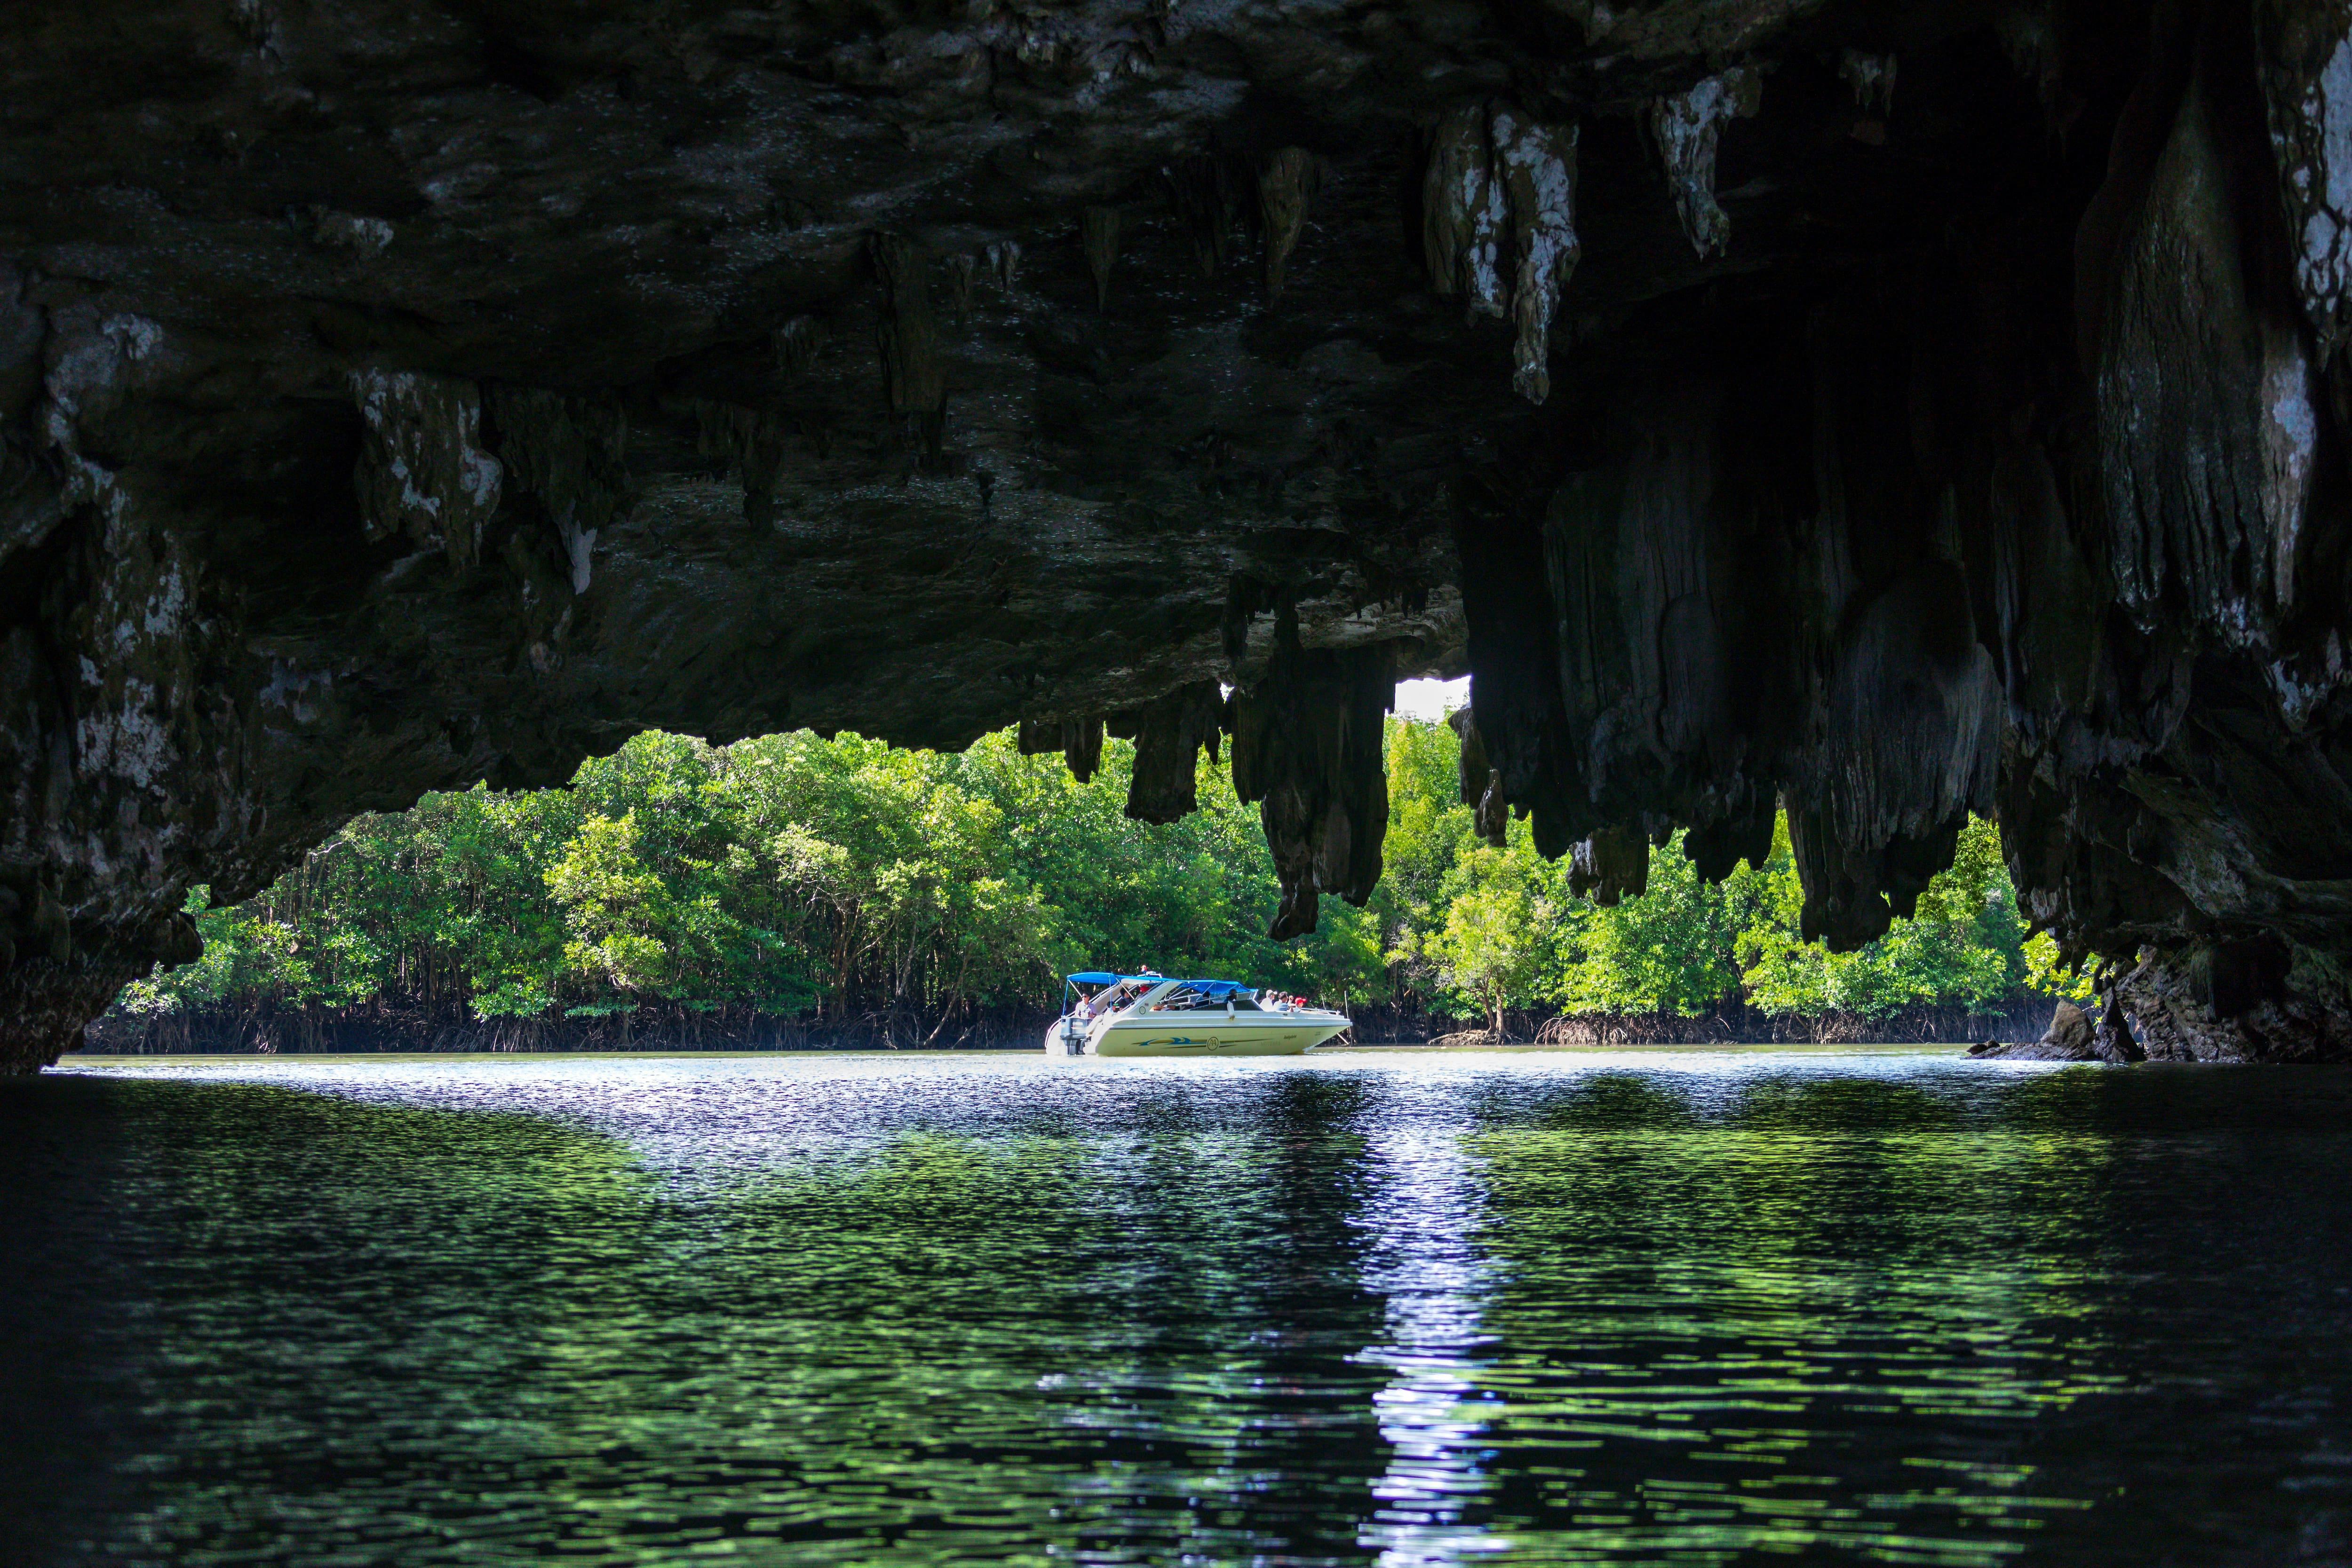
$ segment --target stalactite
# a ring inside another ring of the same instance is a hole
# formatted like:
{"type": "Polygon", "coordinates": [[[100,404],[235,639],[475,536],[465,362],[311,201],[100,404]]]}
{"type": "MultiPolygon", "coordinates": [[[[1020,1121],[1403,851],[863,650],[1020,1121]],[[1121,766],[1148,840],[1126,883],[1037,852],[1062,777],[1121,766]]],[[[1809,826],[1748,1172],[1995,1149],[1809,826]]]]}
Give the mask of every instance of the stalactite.
{"type": "Polygon", "coordinates": [[[1257,182],[1265,256],[1265,287],[1270,297],[1281,295],[1286,264],[1303,231],[1307,208],[1319,178],[1320,163],[1312,152],[1295,145],[1278,150],[1262,160],[1257,182]]]}
{"type": "Polygon", "coordinates": [[[1622,898],[1643,896],[1647,888],[1650,845],[1648,837],[1636,827],[1613,826],[1597,831],[1572,847],[1568,884],[1576,896],[1591,896],[1595,904],[1604,907],[1616,905],[1622,898]]]}
{"type": "Polygon", "coordinates": [[[1031,756],[1060,753],[1076,781],[1082,785],[1089,781],[1099,767],[1106,726],[1102,718],[1069,720],[1023,720],[1019,723],[1016,745],[1021,755],[1031,756]]]}
{"type": "Polygon", "coordinates": [[[1213,680],[1190,684],[1125,716],[1125,722],[1112,725],[1109,730],[1136,741],[1135,763],[1125,814],[1139,821],[1163,823],[1176,821],[1197,808],[1196,781],[1198,756],[1204,745],[1214,761],[1228,712],[1218,683],[1213,680]]]}
{"type": "Polygon", "coordinates": [[[1761,870],[1772,852],[1778,803],[1771,790],[1749,786],[1745,804],[1732,804],[1722,817],[1690,828],[1685,836],[1684,852],[1703,881],[1718,883],[1732,874],[1742,862],[1761,870]]]}
{"type": "Polygon", "coordinates": [[[1299,650],[1294,627],[1279,642],[1274,660],[1255,685],[1236,690],[1233,699],[1233,775],[1236,794],[1244,802],[1257,801],[1284,896],[1269,935],[1283,941],[1315,929],[1320,893],[1332,892],[1360,905],[1368,899],[1380,873],[1387,816],[1382,718],[1394,695],[1392,653],[1383,647],[1345,651],[1299,650]]]}
{"type": "Polygon", "coordinates": [[[1100,718],[1090,719],[1066,721],[1063,727],[1063,750],[1066,765],[1080,785],[1088,782],[1099,768],[1106,726],[1100,718]]]}
{"type": "Polygon", "coordinates": [[[1093,205],[1084,211],[1082,229],[1083,247],[1095,287],[1097,312],[1107,311],[1110,278],[1118,250],[1121,222],[1120,211],[1113,206],[1093,205]]]}
{"type": "Polygon", "coordinates": [[[1574,126],[1559,131],[1498,109],[1490,121],[1511,216],[1516,252],[1512,310],[1516,328],[1514,388],[1529,402],[1540,405],[1549,393],[1548,360],[1550,322],[1581,253],[1573,221],[1578,131],[1574,126]]]}
{"type": "Polygon", "coordinates": [[[778,371],[787,375],[797,375],[809,368],[827,337],[825,324],[819,317],[803,315],[792,318],[774,332],[772,340],[778,371]]]}
{"type": "Polygon", "coordinates": [[[924,247],[896,235],[876,235],[870,249],[884,288],[884,307],[877,329],[886,392],[892,413],[915,421],[928,455],[937,457],[943,434],[945,380],[929,286],[930,257],[924,247]]]}
{"type": "Polygon", "coordinates": [[[619,400],[569,397],[542,389],[492,382],[483,389],[491,442],[512,483],[541,499],[550,511],[572,513],[577,526],[593,530],[608,527],[629,507],[635,492],[627,468],[628,416],[619,400]]]}
{"type": "Polygon", "coordinates": [[[1439,295],[1462,297],[1467,316],[1504,317],[1507,307],[1501,260],[1504,232],[1508,220],[1507,190],[1496,173],[1487,106],[1481,102],[1461,106],[1442,119],[1433,133],[1423,194],[1424,256],[1433,287],[1439,295]]]}
{"type": "Polygon", "coordinates": [[[1756,70],[1742,66],[1704,78],[1684,92],[1653,100],[1650,112],[1651,130],[1665,166],[1671,193],[1686,236],[1701,257],[1722,253],[1727,246],[1730,225],[1714,193],[1718,139],[1723,126],[1733,119],[1754,116],[1761,101],[1761,78],[1756,70]]]}
{"type": "Polygon", "coordinates": [[[618,400],[568,398],[543,389],[491,383],[484,389],[488,433],[512,487],[535,498],[554,532],[562,569],[575,597],[585,592],[591,580],[593,550],[598,537],[626,511],[636,495],[625,463],[629,421],[618,400]]]}
{"type": "Polygon", "coordinates": [[[1023,257],[1023,249],[1017,241],[1004,241],[989,244],[983,250],[982,258],[986,270],[1001,291],[1010,296],[1015,289],[1023,257]]]}
{"type": "Polygon", "coordinates": [[[1842,52],[1839,68],[1840,77],[1850,84],[1857,108],[1874,110],[1883,116],[1891,113],[1898,61],[1893,53],[1874,53],[1848,47],[1842,52]]]}
{"type": "Polygon", "coordinates": [[[973,287],[979,267],[978,258],[969,251],[957,252],[948,259],[950,295],[957,326],[961,329],[967,325],[972,299],[973,287]]]}
{"type": "Polygon", "coordinates": [[[1991,20],[1994,32],[2013,70],[2033,88],[2052,129],[2055,131],[2057,105],[2062,69],[2062,52],[2051,0],[2008,0],[1994,10],[1991,20]]]}
{"type": "Polygon", "coordinates": [[[2286,218],[2295,284],[2317,340],[2322,359],[2332,359],[2352,337],[2352,16],[2340,5],[2296,4],[2294,0],[2261,0],[2252,6],[2258,71],[2286,218]]]}
{"type": "Polygon", "coordinates": [[[1474,828],[1481,839],[1499,850],[1507,844],[1508,810],[1499,771],[1489,766],[1471,707],[1465,706],[1448,717],[1459,738],[1459,800],[1473,809],[1474,828]]]}
{"type": "Polygon", "coordinates": [[[744,519],[756,528],[766,528],[773,519],[775,485],[782,472],[787,442],[795,430],[791,421],[772,411],[737,404],[699,401],[692,404],[697,420],[697,451],[701,455],[719,459],[733,470],[742,486],[744,519]]]}
{"type": "Polygon", "coordinates": [[[1209,153],[1186,158],[1165,167],[1161,172],[1168,184],[1171,206],[1189,240],[1203,280],[1213,279],[1225,259],[1231,231],[1238,215],[1224,161],[1209,153]]]}
{"type": "Polygon", "coordinates": [[[1433,288],[1442,295],[1463,297],[1468,315],[1510,316],[1516,326],[1513,385],[1530,402],[1542,403],[1549,392],[1548,364],[1550,323],[1581,253],[1573,222],[1579,130],[1541,125],[1511,106],[1494,101],[1461,107],[1445,117],[1435,131],[1423,181],[1423,251],[1433,288]]]}

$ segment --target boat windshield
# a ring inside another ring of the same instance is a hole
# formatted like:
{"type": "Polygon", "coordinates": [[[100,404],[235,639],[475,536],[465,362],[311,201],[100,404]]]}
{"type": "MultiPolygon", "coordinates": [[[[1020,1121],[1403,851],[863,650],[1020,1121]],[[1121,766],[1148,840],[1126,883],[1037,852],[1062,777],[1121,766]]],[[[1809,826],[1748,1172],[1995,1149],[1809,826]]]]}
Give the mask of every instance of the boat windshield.
{"type": "Polygon", "coordinates": [[[1268,1010],[1256,999],[1257,992],[1233,980],[1205,978],[1171,980],[1153,973],[1119,977],[1096,972],[1066,977],[1072,985],[1082,988],[1077,1010],[1084,1017],[1096,1018],[1139,1009],[1151,1012],[1196,1010],[1208,1009],[1257,1011],[1268,1010]],[[1099,988],[1087,995],[1082,988],[1103,981],[1099,988]]]}
{"type": "Polygon", "coordinates": [[[1246,989],[1236,982],[1213,979],[1192,979],[1170,983],[1163,992],[1150,998],[1150,1011],[1180,1011],[1210,1009],[1223,1009],[1226,1006],[1255,1008],[1246,989]]]}
{"type": "Polygon", "coordinates": [[[1148,974],[1119,978],[1081,1003],[1082,1009],[1087,1016],[1097,1017],[1126,1009],[1148,991],[1165,983],[1160,976],[1148,974]]]}

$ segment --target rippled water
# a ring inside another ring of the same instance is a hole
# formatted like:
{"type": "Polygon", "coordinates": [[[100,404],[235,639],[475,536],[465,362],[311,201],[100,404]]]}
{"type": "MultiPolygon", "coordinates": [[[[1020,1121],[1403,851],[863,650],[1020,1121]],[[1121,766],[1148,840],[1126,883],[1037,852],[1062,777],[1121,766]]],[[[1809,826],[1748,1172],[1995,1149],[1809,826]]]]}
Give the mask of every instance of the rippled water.
{"type": "Polygon", "coordinates": [[[1929,1056],[1360,1054],[1296,1063],[1050,1061],[1037,1056],[289,1061],[93,1066],[0,1091],[0,1559],[15,1563],[2352,1563],[2352,1078],[2327,1070],[2050,1069],[1929,1056]]]}

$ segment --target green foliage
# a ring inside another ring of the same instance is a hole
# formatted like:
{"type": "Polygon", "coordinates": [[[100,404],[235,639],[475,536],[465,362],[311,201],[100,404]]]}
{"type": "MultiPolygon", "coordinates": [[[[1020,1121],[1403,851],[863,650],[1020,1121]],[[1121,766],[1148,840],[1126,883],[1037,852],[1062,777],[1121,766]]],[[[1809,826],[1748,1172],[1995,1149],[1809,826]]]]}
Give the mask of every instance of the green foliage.
{"type": "Polygon", "coordinates": [[[961,756],[902,750],[847,734],[828,741],[802,731],[715,748],[688,737],[650,732],[582,767],[570,789],[431,795],[405,813],[361,817],[260,897],[215,911],[201,888],[191,899],[207,949],[200,962],[134,983],[120,1005],[147,1014],[225,1006],[385,1006],[470,1012],[474,1017],[608,1016],[648,1004],[832,1018],[946,1018],[993,1004],[1051,1002],[1067,969],[1101,965],[1241,974],[1262,983],[1353,1000],[1387,995],[1378,919],[1333,901],[1318,931],[1286,947],[1264,936],[1279,895],[1255,811],[1238,804],[1222,766],[1202,762],[1200,812],[1169,827],[1136,823],[1123,814],[1133,749],[1112,741],[1097,778],[1080,786],[1056,758],[1021,758],[1010,734],[987,737],[961,756]]]}
{"type": "Polygon", "coordinates": [[[1913,916],[1854,954],[1836,955],[1800,939],[1802,894],[1782,816],[1764,865],[1742,863],[1720,884],[1704,883],[1683,851],[1680,832],[1652,852],[1646,895],[1601,909],[1568,894],[1565,862],[1547,864],[1534,854],[1526,824],[1514,821],[1500,850],[1477,839],[1470,809],[1458,803],[1452,734],[1442,727],[1391,721],[1388,751],[1391,820],[1388,879],[1371,906],[1387,921],[1392,975],[1401,990],[1447,1014],[1499,1022],[1502,1011],[1556,1007],[1568,1013],[1706,1015],[1742,1000],[1772,1016],[1847,1013],[1879,1019],[1924,1003],[1988,1009],[2023,997],[2086,996],[2088,981],[2057,974],[2055,945],[2045,935],[2028,942],[1994,824],[1973,818],[1960,836],[1953,867],[1931,881],[1913,916]]]}
{"type": "Polygon", "coordinates": [[[1958,1003],[1981,1011],[2020,994],[2041,991],[2026,957],[2026,931],[2002,861],[1997,827],[1973,818],[1960,835],[1954,864],[1931,881],[1910,920],[1897,920],[1886,934],[1854,953],[1837,955],[1800,941],[1798,921],[1802,894],[1788,853],[1785,819],[1776,832],[1774,853],[1764,873],[1760,917],[1739,934],[1738,954],[1755,1005],[1774,1016],[1843,1011],[1879,1019],[1920,1003],[1958,1003]]]}
{"type": "Polygon", "coordinates": [[[996,1005],[1050,1003],[1062,973],[1083,966],[1223,974],[1351,1005],[1396,1000],[1498,1026],[1507,1011],[1705,1015],[1742,1000],[1774,1015],[1848,1012],[1876,1018],[1924,1002],[1990,1007],[2022,994],[2080,995],[2087,982],[2060,974],[2047,937],[2027,941],[1991,824],[1973,821],[1912,918],[1856,954],[1833,956],[1798,940],[1799,890],[1783,821],[1766,862],[1708,885],[1672,840],[1653,851],[1647,895],[1602,910],[1568,893],[1566,863],[1542,861],[1518,821],[1499,850],[1480,841],[1458,796],[1455,739],[1447,727],[1391,720],[1386,742],[1391,814],[1384,878],[1365,910],[1327,899],[1318,931],[1287,946],[1264,936],[1279,896],[1255,811],[1236,802],[1223,766],[1202,759],[1199,810],[1176,824],[1147,826],[1123,815],[1133,749],[1109,742],[1099,774],[1082,786],[1055,757],[1023,758],[1006,731],[956,755],[902,750],[855,736],[774,735],[720,747],[655,731],[582,767],[569,789],[434,794],[405,813],[359,817],[296,871],[246,904],[214,910],[201,887],[189,899],[207,949],[200,962],[133,983],[119,1005],[138,1014],[257,1006],[420,1009],[479,1019],[613,1015],[648,1006],[842,1019],[939,1019],[996,1005]]]}

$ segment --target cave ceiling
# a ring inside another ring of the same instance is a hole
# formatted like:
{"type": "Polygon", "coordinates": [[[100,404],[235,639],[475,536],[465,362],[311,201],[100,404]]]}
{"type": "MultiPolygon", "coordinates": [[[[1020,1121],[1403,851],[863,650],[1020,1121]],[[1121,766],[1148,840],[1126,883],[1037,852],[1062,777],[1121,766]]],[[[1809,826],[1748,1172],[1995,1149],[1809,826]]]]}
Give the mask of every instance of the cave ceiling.
{"type": "Polygon", "coordinates": [[[184,889],[250,894],[349,817],[446,787],[550,783],[649,725],[723,739],[803,725],[950,747],[1003,725],[1086,768],[1106,731],[1138,740],[1137,816],[1181,813],[1201,746],[1230,744],[1237,788],[1263,806],[1293,932],[1380,874],[1380,710],[1400,675],[1474,674],[1464,779],[1490,830],[1513,810],[1604,900],[1640,891],[1647,849],[1679,825],[1709,875],[1769,844],[1775,803],[1789,809],[1811,933],[1852,946],[1910,909],[1969,810],[2000,816],[2021,898],[2179,1056],[2326,1056],[2352,1048],[2352,715],[2346,710],[2347,341],[2352,316],[2352,16],[2303,0],[1268,4],[665,4],[206,0],[0,11],[0,1055],[20,1069],[51,1059],[129,974],[191,952],[184,889]]]}

